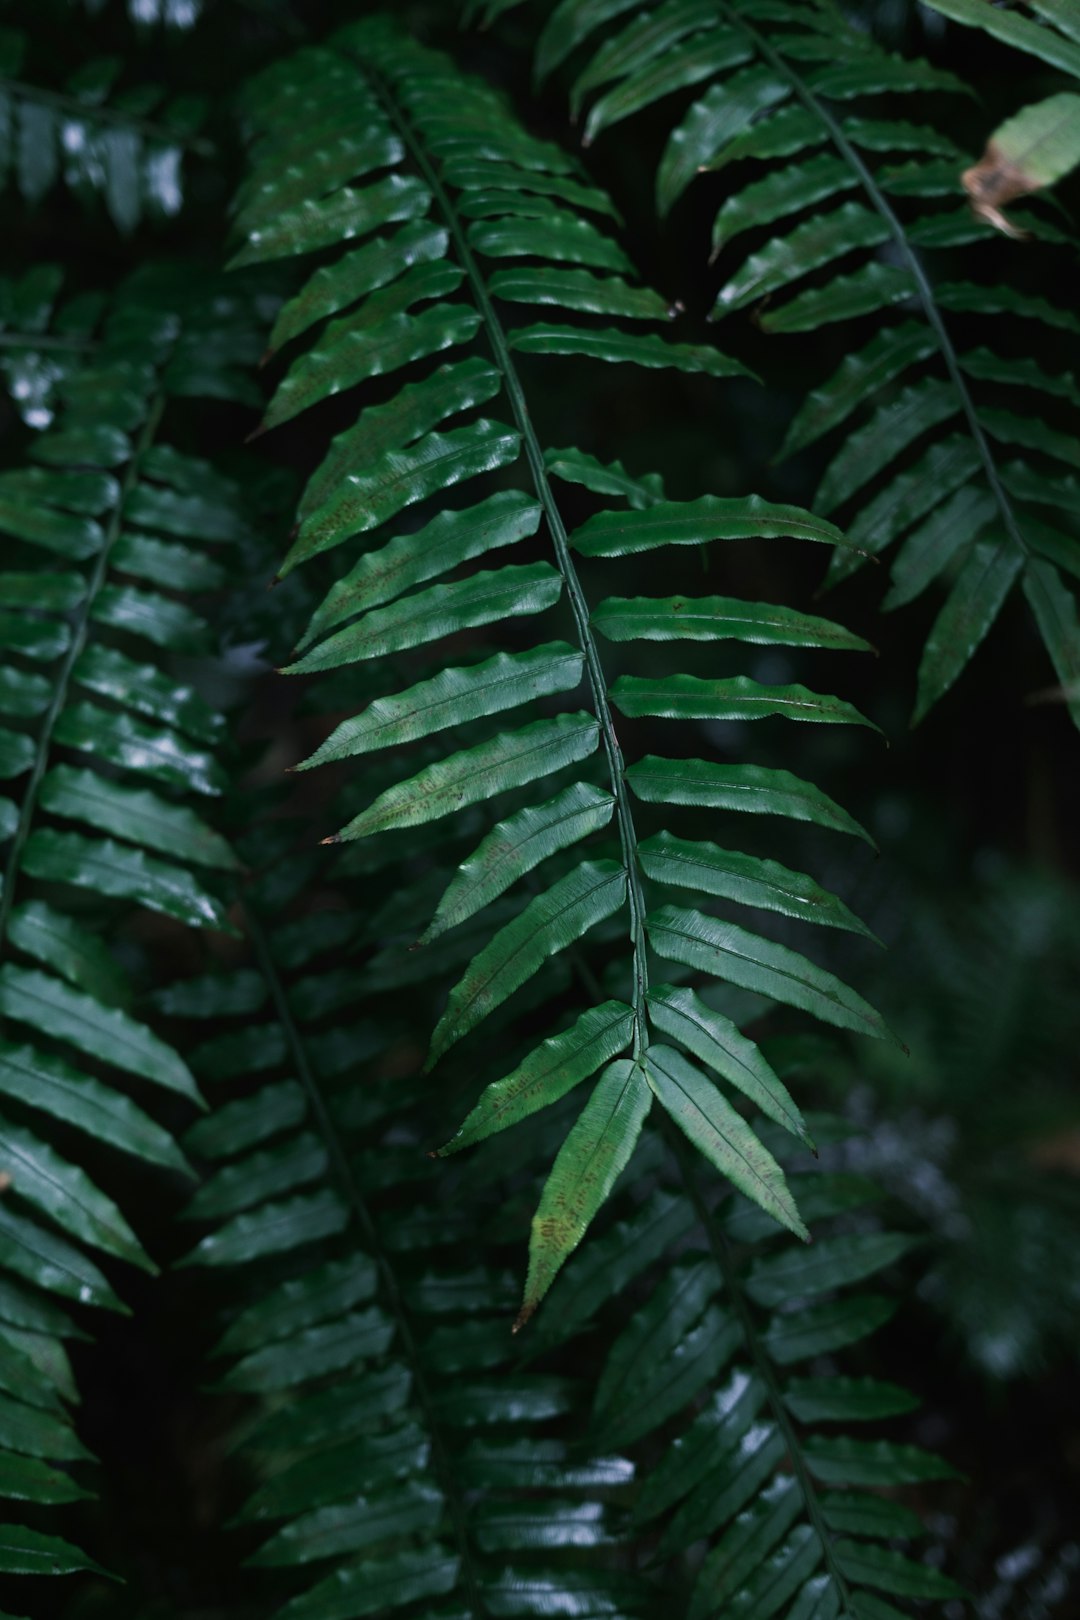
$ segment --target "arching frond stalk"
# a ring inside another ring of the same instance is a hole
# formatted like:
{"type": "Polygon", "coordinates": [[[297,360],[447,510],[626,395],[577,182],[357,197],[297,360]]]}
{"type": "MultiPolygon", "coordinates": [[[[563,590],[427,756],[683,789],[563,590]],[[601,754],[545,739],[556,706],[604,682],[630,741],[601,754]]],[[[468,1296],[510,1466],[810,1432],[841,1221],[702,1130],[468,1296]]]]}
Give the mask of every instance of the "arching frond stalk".
{"type": "Polygon", "coordinates": [[[709,844],[639,838],[632,801],[735,805],[829,821],[814,792],[785,774],[703,761],[624,760],[614,714],[693,722],[766,717],[865,725],[853,706],[795,684],[765,686],[745,675],[609,675],[598,641],[681,640],[684,609],[691,640],[808,647],[863,645],[828,622],[723,598],[589,602],[583,579],[593,560],[720,540],[799,538],[843,547],[841,531],[796,509],[750,499],[651,500],[578,452],[544,451],[527,399],[521,355],[578,355],[734,375],[743,369],[714,350],[624,328],[543,322],[507,331],[496,303],[551,302],[564,314],[658,322],[670,318],[663,299],[636,284],[619,243],[592,221],[611,209],[565,154],[518,129],[497,97],[380,24],[359,27],[265,75],[248,97],[256,170],[240,195],[238,263],[335,248],[281,312],[272,343],[293,339],[321,318],[330,322],[285,373],[263,421],[269,428],[353,384],[479,342],[488,350],[426,372],[347,427],[310,483],[282,574],[346,545],[356,561],[332,583],[289,673],[341,670],[496,623],[510,627],[567,599],[573,644],[554,642],[441,671],[343,721],[306,765],[323,764],[406,743],[428,742],[430,764],[403,780],[391,765],[389,784],[339,835],[344,842],[435,822],[506,794],[509,814],[462,864],[423,940],[468,922],[547,861],[542,889],[468,956],[433,1035],[428,1066],[471,1038],[491,1016],[544,975],[568,947],[622,915],[628,943],[609,969],[621,992],[575,1017],[485,1090],[445,1154],[528,1116],[600,1071],[600,1078],[556,1159],[536,1216],[522,1321],[532,1312],[628,1161],[654,1097],[723,1172],[795,1232],[805,1232],[776,1162],[696,1061],[656,1039],[662,1033],[799,1133],[799,1112],[751,1042],[694,991],[649,989],[649,951],[686,968],[876,1036],[888,1034],[878,1015],[836,978],[785,944],[735,923],[649,897],[648,884],[685,888],[858,932],[856,919],[805,875],[709,844]],[[472,508],[438,509],[421,527],[356,553],[356,542],[425,502],[523,461],[528,490],[499,489],[472,508]],[[413,589],[497,547],[527,541],[544,523],[550,558],[460,576],[413,589]],[[630,508],[606,507],[571,531],[553,485],[554,470],[595,492],[631,495],[630,508]],[[307,178],[296,134],[315,92],[339,136],[332,171],[316,153],[307,178]],[[469,746],[439,753],[439,735],[538,700],[537,717],[515,731],[480,730],[469,746]],[[512,424],[480,418],[442,432],[445,419],[501,397],[512,424]],[[518,792],[573,766],[579,778],[545,801],[518,792]],[[591,836],[599,856],[571,865],[564,853],[591,836]],[[609,820],[618,832],[613,859],[602,842],[609,820]],[[501,268],[507,259],[537,261],[528,271],[501,268]],[[396,221],[395,234],[352,245],[396,221]]]}

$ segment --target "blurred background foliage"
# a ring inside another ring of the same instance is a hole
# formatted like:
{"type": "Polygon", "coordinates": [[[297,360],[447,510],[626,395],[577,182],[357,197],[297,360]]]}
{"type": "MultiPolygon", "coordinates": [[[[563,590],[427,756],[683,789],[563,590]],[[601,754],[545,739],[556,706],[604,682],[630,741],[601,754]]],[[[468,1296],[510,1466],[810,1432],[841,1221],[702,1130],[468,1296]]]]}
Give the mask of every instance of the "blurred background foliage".
{"type": "MultiPolygon", "coordinates": [[[[863,569],[824,608],[876,645],[878,658],[836,655],[832,680],[884,729],[887,745],[840,733],[802,739],[805,769],[872,831],[882,852],[835,850],[824,833],[791,827],[782,859],[815,871],[867,921],[889,949],[868,967],[861,952],[857,983],[907,1041],[911,1057],[868,1043],[805,1045],[799,1100],[845,1113],[858,1131],[824,1152],[833,1163],[874,1175],[923,1233],[916,1294],[882,1339],[884,1363],[925,1398],[917,1439],[944,1452],[968,1480],[934,1492],[931,1521],[981,1620],[1067,1620],[1080,1614],[1080,1405],[1076,1392],[1080,1310],[1080,757],[1063,706],[1045,699],[1049,670],[1020,607],[1007,609],[991,655],[913,732],[908,727],[918,654],[933,608],[879,615],[884,570],[863,569]]],[[[92,296],[146,262],[178,261],[194,275],[221,265],[223,213],[242,167],[230,101],[239,81],[280,53],[365,10],[356,0],[8,0],[0,9],[0,88],[11,151],[0,155],[6,221],[0,340],[0,461],[15,466],[29,437],[48,423],[53,386],[84,339],[92,296]],[[144,126],[141,146],[117,148],[108,108],[134,113],[144,126]],[[45,91],[29,136],[19,137],[29,86],[45,91]],[[52,156],[32,162],[19,139],[56,141],[52,156]],[[28,356],[27,325],[46,339],[28,356]],[[42,283],[46,263],[64,270],[42,283]]],[[[75,1615],[243,1612],[230,1600],[231,1556],[200,1532],[221,1517],[222,1415],[197,1389],[208,1330],[190,1319],[191,1280],[145,1281],[137,1325],[118,1319],[75,1359],[95,1397],[85,1416],[85,1435],[106,1461],[114,1495],[94,1509],[107,1549],[109,1524],[125,1521],[151,1601],[91,1586],[75,1615]],[[163,1450],[181,1460],[171,1477],[158,1471],[163,1450]]],[[[795,406],[830,360],[828,333],[782,339],[789,392],[730,383],[722,394],[705,380],[666,372],[598,400],[591,368],[560,369],[557,391],[537,368],[533,394],[549,441],[583,443],[639,474],[663,464],[672,496],[747,491],[808,505],[823,461],[813,451],[780,466],[772,463],[795,406]]],[[[678,335],[699,340],[721,276],[708,266],[708,232],[725,184],[721,175],[695,186],[658,231],[649,181],[671,118],[668,108],[596,143],[589,162],[622,207],[633,256],[647,279],[683,306],[678,335]]],[[[272,603],[255,585],[234,600],[224,624],[229,645],[215,672],[219,702],[249,701],[236,740],[265,783],[325,729],[265,667],[267,645],[283,646],[310,606],[293,582],[272,603]]],[[[928,56],[980,86],[980,98],[952,108],[950,133],[973,155],[1018,99],[1014,59],[991,42],[945,25],[913,0],[846,0],[845,12],[892,48],[928,56]]],[[[510,92],[537,133],[572,142],[559,92],[532,94],[528,66],[537,24],[529,6],[459,37],[454,0],[399,0],[410,26],[510,92]]],[[[820,559],[801,550],[726,552],[736,593],[806,603],[820,584],[820,559]]],[[[332,402],[312,430],[301,426],[265,453],[265,535],[271,555],[289,526],[293,472],[332,425],[332,402]]],[[[188,424],[192,452],[240,444],[253,419],[240,402],[212,401],[188,424]]],[[[773,682],[787,676],[784,656],[763,649],[751,674],[773,682]]],[[[274,267],[245,277],[253,302],[277,293],[274,267]]],[[[159,1211],[160,1255],[182,1249],[170,1209],[159,1211]]],[[[739,355],[754,366],[768,340],[745,323],[739,355]]],[[[739,726],[714,727],[718,757],[739,755],[739,726]]],[[[1075,178],[1057,195],[1073,226],[1080,196],[1075,178]]],[[[306,778],[299,802],[317,813],[325,786],[306,778]]],[[[266,566],[254,541],[245,560],[253,581],[266,566]]],[[[1007,249],[987,235],[990,270],[1007,249]]],[[[1076,280],[1048,294],[1073,303],[1076,280]]],[[[1047,91],[1033,68],[1027,99],[1047,91]]],[[[769,763],[785,765],[782,736],[769,763]]]]}

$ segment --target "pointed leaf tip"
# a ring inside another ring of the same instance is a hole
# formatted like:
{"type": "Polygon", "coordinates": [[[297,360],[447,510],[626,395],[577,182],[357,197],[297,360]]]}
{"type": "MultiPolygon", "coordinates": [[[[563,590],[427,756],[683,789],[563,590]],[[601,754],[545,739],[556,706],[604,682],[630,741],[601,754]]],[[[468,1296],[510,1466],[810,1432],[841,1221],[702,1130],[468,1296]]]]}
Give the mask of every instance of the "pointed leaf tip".
{"type": "Polygon", "coordinates": [[[546,1294],[559,1270],[580,1242],[632,1155],[653,1099],[640,1062],[620,1058],[606,1067],[578,1118],[565,1139],[546,1182],[532,1224],[526,1294],[518,1321],[526,1321],[546,1294]]]}

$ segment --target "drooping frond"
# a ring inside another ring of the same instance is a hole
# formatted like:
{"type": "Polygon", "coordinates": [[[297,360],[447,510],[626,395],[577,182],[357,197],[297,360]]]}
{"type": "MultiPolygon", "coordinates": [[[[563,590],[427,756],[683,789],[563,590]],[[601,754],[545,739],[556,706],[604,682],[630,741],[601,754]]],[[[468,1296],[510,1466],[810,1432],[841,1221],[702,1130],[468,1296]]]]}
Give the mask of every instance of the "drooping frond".
{"type": "Polygon", "coordinates": [[[164,86],[146,84],[114,89],[123,62],[111,56],[85,62],[61,89],[46,87],[20,77],[27,46],[26,34],[8,29],[0,39],[0,186],[14,185],[29,204],[40,202],[61,180],[76,196],[101,196],[115,224],[124,232],[132,231],[144,214],[175,215],[183,202],[182,161],[186,150],[202,145],[197,136],[206,111],[202,98],[187,95],[169,96],[164,86]]]}
{"type": "MultiPolygon", "coordinates": [[[[92,1328],[98,1310],[126,1311],[122,1265],[156,1270],[125,1212],[132,1159],[171,1177],[190,1170],[168,1126],[176,1098],[200,1101],[187,1064],[137,1009],[129,958],[114,949],[113,937],[134,911],[201,930],[228,927],[217,885],[234,858],[203,812],[224,784],[215,753],[225,722],[178,673],[177,661],[203,649],[208,628],[191,603],[222,584],[220,553],[247,533],[236,486],[169,443],[170,395],[189,391],[193,351],[208,381],[217,364],[206,330],[192,330],[134,283],[110,305],[94,354],[60,381],[63,403],[56,425],[33,440],[28,464],[0,472],[4,566],[0,576],[0,771],[6,796],[0,797],[0,1021],[0,1349],[4,1446],[0,1572],[10,1576],[65,1573],[97,1566],[63,1534],[63,1506],[89,1494],[67,1470],[90,1456],[73,1430],[74,1387],[63,1342],[92,1328]]],[[[240,307],[218,295],[214,317],[237,322],[240,307]]]]}
{"type": "MultiPolygon", "coordinates": [[[[865,1343],[890,1318],[896,1301],[880,1279],[903,1259],[914,1239],[879,1226],[874,1183],[830,1168],[797,1176],[798,1197],[817,1239],[809,1253],[744,1198],[715,1197],[677,1132],[646,1130],[634,1173],[622,1181],[605,1230],[565,1266],[520,1357],[508,1332],[514,1241],[522,1195],[518,1153],[489,1140],[474,1160],[435,1169],[421,1152],[431,1105],[400,1070],[412,1034],[393,974],[371,995],[364,921],[341,904],[349,885],[332,877],[333,906],[311,912],[312,862],[291,852],[292,825],[241,844],[246,865],[264,864],[245,908],[253,959],[230,972],[181,983],[158,998],[163,1010],[217,1030],[191,1057],[216,1110],[195,1126],[184,1144],[209,1170],[188,1214],[207,1231],[187,1257],[216,1287],[225,1327],[212,1352],[220,1395],[255,1403],[241,1419],[236,1456],[249,1482],[233,1531],[261,1537],[246,1560],[254,1593],[272,1597],[283,1620],[338,1620],[423,1605],[429,1614],[655,1613],[660,1603],[691,1615],[824,1616],[880,1620],[897,1613],[883,1598],[947,1600],[960,1589],[904,1546],[925,1533],[909,1502],[951,1470],[907,1438],[912,1397],[875,1373],[865,1343]],[[264,925],[256,908],[270,903],[279,922],[264,925]]],[[[826,1160],[847,1131],[837,1120],[812,1119],[826,1160]]],[[[790,1137],[768,1127],[778,1160],[792,1156],[790,1137]]]]}
{"type": "MultiPolygon", "coordinates": [[[[793,454],[831,435],[836,445],[817,492],[817,511],[841,519],[857,550],[835,554],[828,579],[839,582],[871,555],[892,548],[890,610],[944,584],[947,594],[923,650],[915,709],[917,720],[948,690],[991,629],[1014,588],[1023,590],[1073,716],[1080,724],[1080,638],[1075,597],[1064,576],[1080,576],[1075,478],[1080,446],[1067,424],[1080,395],[1060,360],[1080,331],[1074,314],[1026,290],[1030,255],[1039,254],[1043,279],[1075,249],[1046,214],[1017,210],[1013,218],[1038,244],[1012,246],[989,286],[981,277],[991,229],[967,210],[959,171],[972,161],[953,141],[937,109],[963,82],[924,62],[889,55],[827,3],[750,0],[617,6],[618,29],[601,31],[614,11],[582,0],[560,0],[540,38],[536,70],[545,76],[583,45],[591,53],[572,83],[571,106],[583,110],[586,142],[657,99],[694,87],[696,98],[668,139],[657,174],[657,206],[664,216],[702,170],[724,173],[729,190],[713,225],[713,250],[724,272],[713,315],[727,322],[753,320],[763,332],[796,336],[839,326],[850,350],[835,372],[811,392],[791,425],[783,450],[793,454]],[[935,272],[935,254],[968,247],[968,280],[935,272]],[[964,316],[988,317],[970,340],[964,316]]],[[[937,8],[1043,53],[1064,67],[1077,58],[1063,8],[1045,8],[1061,31],[972,0],[948,0],[937,8]]]]}
{"type": "Polygon", "coordinates": [[[304,901],[315,875],[310,858],[291,851],[292,825],[280,823],[240,843],[248,865],[257,847],[266,868],[249,887],[243,915],[253,957],[234,971],[182,982],[159,998],[163,1009],[217,1030],[192,1053],[192,1064],[217,1106],[191,1130],[184,1145],[210,1172],[186,1213],[206,1231],[186,1259],[204,1275],[203,1300],[225,1308],[225,1329],[211,1352],[220,1394],[249,1402],[235,1453],[248,1487],[234,1530],[258,1540],[247,1559],[252,1591],[285,1620],[312,1620],[419,1612],[442,1615],[638,1614],[651,1588],[624,1566],[625,1497],[634,1469],[619,1453],[585,1453],[575,1442],[587,1422],[587,1383],[579,1375],[523,1368],[509,1330],[516,1283],[506,1263],[524,1213],[514,1219],[491,1187],[460,1177],[448,1196],[446,1171],[424,1155],[415,1113],[416,1087],[395,1074],[409,1031],[377,996],[364,995],[363,919],[340,905],[313,913],[304,901]]]}
{"type": "Polygon", "coordinates": [[[337,835],[348,842],[411,830],[470,841],[433,913],[417,920],[419,973],[439,971],[441,939],[458,975],[431,1041],[429,1067],[462,1047],[473,1073],[487,1066],[486,1020],[518,1005],[551,1002],[545,977],[585,951],[603,976],[568,1025],[557,1007],[546,1014],[548,1036],[484,1090],[444,1153],[484,1139],[601,1074],[557,1157],[535,1220],[523,1319],[531,1313],[629,1160],[654,1097],[716,1166],[794,1232],[805,1231],[778,1165],[716,1083],[721,1081],[806,1140],[798,1109],[752,1042],[684,981],[736,986],[846,1028],[886,1036],[880,1017],[837,977],[768,933],[685,903],[713,899],[859,933],[860,923],[811,878],[761,858],[673,835],[650,807],[684,805],[785,815],[858,831],[833,804],[790,772],[691,756],[709,751],[704,724],[769,718],[866,725],[852,705],[791,682],[767,686],[743,672],[726,645],[792,648],[861,647],[834,623],[763,604],[681,593],[684,549],[724,540],[845,542],[834,525],[758,498],[675,501],[578,451],[544,447],[529,409],[527,356],[572,356],[736,375],[743,369],[712,348],[673,343],[651,329],[668,315],[664,301],[642,285],[606,224],[613,207],[563,151],[521,130],[499,97],[382,24],[358,26],[264,74],[248,96],[254,170],[238,198],[239,264],[325,251],[324,259],[278,315],[272,348],[304,338],[263,418],[268,429],[359,383],[383,378],[382,392],[333,443],[302,498],[296,537],[280,571],[336,564],[290,673],[334,673],[338,697],[355,669],[373,701],[339,725],[302,768],[422,743],[420,770],[394,754],[379,774],[385,786],[337,835]],[[590,599],[587,591],[617,571],[601,560],[659,552],[663,595],[590,599]],[[619,734],[636,719],[684,722],[660,758],[643,751],[628,766],[619,734]],[[616,498],[570,532],[555,478],[616,498]],[[534,323],[505,329],[500,307],[540,306],[534,323]],[[493,802],[502,819],[488,832],[465,812],[493,802]],[[663,959],[675,984],[649,987],[650,953],[663,959]],[[388,693],[391,659],[422,676],[388,693]],[[692,643],[678,662],[650,647],[651,643],[692,643]],[[512,544],[522,562],[491,557],[512,544]],[[525,621],[548,614],[537,639],[525,621]],[[452,635],[450,653],[425,650],[452,635]],[[639,653],[629,673],[622,643],[639,653]]]}
{"type": "MultiPolygon", "coordinates": [[[[881,1428],[918,1404],[897,1384],[848,1369],[868,1366],[866,1342],[891,1317],[896,1303],[880,1282],[913,1245],[912,1237],[882,1228],[873,1208],[881,1193],[866,1177],[825,1168],[792,1177],[816,1241],[804,1251],[741,1197],[713,1200],[698,1183],[698,1166],[671,1132],[651,1178],[623,1190],[606,1231],[567,1264],[537,1323],[545,1357],[572,1344],[577,1358],[598,1342],[602,1357],[587,1440],[592,1449],[652,1453],[652,1467],[641,1474],[631,1511],[632,1537],[691,1620],[714,1616],[886,1619],[893,1598],[942,1601],[962,1595],[954,1581],[897,1547],[926,1533],[904,1495],[952,1472],[940,1459],[881,1428]]],[[[823,1116],[812,1123],[826,1156],[848,1127],[823,1116]]],[[[791,1144],[769,1127],[778,1158],[791,1159],[791,1144]]]]}

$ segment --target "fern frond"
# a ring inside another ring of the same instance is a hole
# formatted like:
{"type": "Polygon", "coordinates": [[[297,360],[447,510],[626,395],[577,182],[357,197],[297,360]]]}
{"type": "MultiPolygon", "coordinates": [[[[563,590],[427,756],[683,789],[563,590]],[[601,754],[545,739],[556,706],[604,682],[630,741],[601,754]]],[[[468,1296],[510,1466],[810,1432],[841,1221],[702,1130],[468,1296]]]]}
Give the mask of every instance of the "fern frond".
{"type": "MultiPolygon", "coordinates": [[[[1074,718],[1080,654],[1075,597],[1061,574],[1080,574],[1080,548],[1069,524],[1054,516],[1061,468],[1077,464],[1076,437],[1052,427],[1073,380],[1059,371],[1057,330],[1073,326],[1069,312],[1013,294],[1011,270],[986,287],[973,258],[971,282],[943,284],[928,266],[935,250],[986,246],[987,225],[962,207],[962,151],[935,124],[881,114],[879,98],[918,97],[917,119],[926,119],[927,96],[964,91],[963,82],[925,63],[890,56],[829,6],[727,0],[713,9],[674,3],[635,16],[601,44],[573,82],[572,107],[597,94],[584,125],[586,141],[642,105],[709,79],[712,85],[689,109],[668,140],[657,174],[657,208],[663,217],[699,173],[754,162],[750,180],[733,184],[713,224],[713,253],[726,266],[713,318],[751,317],[766,334],[801,334],[872,318],[882,327],[864,346],[860,328],[836,373],[812,392],[792,423],[782,451],[792,455],[845,428],[818,490],[818,511],[842,514],[855,549],[834,555],[829,582],[846,578],[870,555],[894,547],[892,608],[940,584],[948,593],[922,653],[914,718],[917,722],[948,691],[991,630],[1012,590],[1022,587],[1074,718]],[[1031,353],[1031,331],[1049,359],[1049,371],[1016,355],[1005,328],[992,356],[969,350],[954,310],[1027,316],[1034,324],[1020,337],[1020,356],[1031,353]],[[1024,420],[995,408],[994,387],[1016,389],[1033,404],[1024,420]],[[1016,450],[1034,450],[1037,470],[1016,459],[1016,450]]],[[[1075,49],[1055,10],[1045,25],[968,0],[944,0],[939,9],[1067,66],[1075,49]]],[[[598,32],[604,17],[585,0],[565,0],[553,12],[538,44],[537,71],[542,77],[598,32]]],[[[1040,213],[1022,218],[1045,254],[1070,239],[1040,213]]]]}
{"type": "MultiPolygon", "coordinates": [[[[336,835],[345,841],[428,827],[446,842],[438,823],[491,800],[510,812],[461,864],[425,933],[418,973],[454,963],[459,976],[431,1040],[429,1067],[467,1039],[471,1053],[518,994],[546,1000],[545,973],[582,942],[626,940],[607,970],[618,987],[481,1096],[457,1145],[538,1110],[602,1069],[601,1077],[557,1157],[535,1221],[523,1321],[581,1237],[630,1155],[655,1095],[715,1163],[797,1233],[805,1230],[772,1157],[691,1059],[650,1044],[649,952],[848,1027],[887,1036],[883,1022],[852,990],[786,945],[695,910],[662,906],[650,883],[679,884],[682,869],[640,844],[617,714],[707,722],[731,717],[866,723],[852,706],[793,683],[767,686],[741,673],[716,679],[722,645],[853,646],[835,625],[726,599],[637,600],[590,603],[581,569],[596,560],[662,548],[671,591],[671,548],[745,538],[846,544],[835,526],[759,499],[677,502],[578,451],[546,450],[531,417],[521,355],[572,355],[736,376],[744,369],[715,350],[609,324],[615,312],[646,323],[666,317],[665,302],[636,283],[631,265],[603,222],[612,212],[567,154],[516,126],[499,97],[380,23],[347,31],[263,75],[247,97],[255,169],[240,195],[238,264],[335,249],[280,314],[277,338],[327,323],[286,371],[263,421],[271,427],[359,382],[425,364],[418,376],[345,429],[310,485],[282,575],[338,549],[349,559],[314,618],[291,674],[343,671],[498,624],[516,650],[458,668],[455,661],[343,721],[304,767],[408,742],[423,743],[427,762],[411,775],[392,759],[383,790],[336,835]],[[709,679],[683,672],[610,676],[598,640],[676,639],[680,613],[710,648],[709,679]],[[569,530],[552,479],[560,474],[596,493],[628,499],[569,530]],[[484,568],[432,585],[447,570],[542,533],[527,562],[484,568]],[[496,304],[544,299],[561,318],[506,330],[496,304]],[[524,622],[565,602],[568,613],[533,647],[524,622]],[[483,499],[449,509],[449,494],[483,479],[483,499]],[[445,420],[481,406],[501,412],[443,428],[445,420]],[[326,148],[295,135],[318,115],[326,148]],[[517,729],[493,731],[482,722],[516,710],[517,729]],[[440,936],[468,920],[473,940],[440,936]],[[532,884],[524,903],[497,899],[532,884]],[[527,488],[504,488],[510,469],[527,488]],[[572,318],[598,312],[601,327],[572,318]]],[[[722,803],[831,820],[816,792],[783,773],[673,761],[671,802],[722,803]],[[726,786],[695,783],[727,769],[726,786]]],[[[813,880],[712,846],[677,846],[717,872],[710,893],[818,918],[813,880]]],[[[721,1046],[743,1038],[717,1018],[721,1046]]],[[[849,922],[826,900],[819,920],[849,922]]]]}
{"type": "Polygon", "coordinates": [[[5,30],[0,46],[0,185],[13,185],[30,205],[40,202],[61,180],[78,197],[101,196],[114,223],[123,233],[133,230],[145,213],[174,216],[183,204],[182,158],[187,150],[208,150],[198,133],[206,112],[202,99],[187,95],[168,97],[163,86],[145,85],[114,91],[121,62],[111,57],[85,62],[62,89],[52,89],[20,78],[28,37],[15,30],[5,30]]]}
{"type": "MultiPolygon", "coordinates": [[[[470,1605],[469,1613],[547,1613],[553,1606],[649,1613],[660,1593],[695,1613],[882,1615],[888,1598],[944,1600],[961,1594],[953,1581],[897,1547],[925,1533],[905,1499],[952,1472],[896,1424],[916,1405],[906,1391],[869,1373],[864,1342],[891,1317],[895,1302],[878,1282],[913,1246],[909,1235],[881,1230],[872,1208],[881,1193],[865,1177],[829,1169],[798,1176],[799,1200],[818,1238],[809,1258],[750,1203],[702,1193],[692,1154],[647,1128],[638,1170],[621,1185],[607,1227],[561,1271],[524,1363],[512,1355],[505,1310],[514,1283],[505,1268],[522,1189],[507,1204],[504,1183],[516,1160],[498,1143],[452,1187],[419,1151],[430,1105],[396,1075],[411,1016],[407,1003],[382,1001],[378,1018],[342,1026],[343,1013],[368,1012],[361,921],[345,909],[311,914],[303,898],[314,874],[309,860],[289,858],[286,888],[274,877],[292,830],[280,823],[247,911],[255,965],[178,985],[158,1000],[173,1015],[217,1018],[220,1030],[192,1059],[219,1104],[184,1143],[211,1168],[188,1214],[209,1229],[187,1258],[210,1277],[222,1271],[226,1326],[212,1353],[225,1368],[216,1389],[260,1403],[242,1422],[237,1457],[256,1481],[233,1526],[267,1533],[247,1560],[254,1582],[269,1576],[287,1617],[391,1613],[416,1601],[470,1605]],[[271,894],[300,912],[269,927],[252,914],[271,894]],[[463,1266],[463,1241],[479,1219],[485,1234],[463,1266]]],[[[810,1122],[827,1156],[846,1130],[823,1116],[810,1122]]],[[[615,1004],[586,1015],[594,1040],[620,1012],[615,1004]]],[[[694,997],[670,990],[669,1017],[685,1017],[694,997]]],[[[686,1062],[653,1046],[648,1060],[676,1071],[686,1062]]],[[[769,1149],[785,1161],[784,1130],[771,1131],[769,1149]]],[[[549,1069],[559,1069],[558,1039],[547,1043],[549,1069]]],[[[747,1063],[766,1066],[746,1041],[747,1063]]]]}
{"type": "MultiPolygon", "coordinates": [[[[363,964],[342,940],[356,938],[358,919],[347,911],[310,914],[267,926],[256,909],[267,900],[266,878],[257,878],[244,910],[254,966],[178,985],[158,999],[172,1013],[218,1018],[220,1030],[192,1059],[220,1102],[195,1126],[184,1144],[211,1168],[187,1215],[208,1229],[186,1263],[226,1277],[227,1324],[211,1354],[225,1369],[216,1388],[260,1403],[243,1425],[237,1457],[256,1481],[233,1524],[265,1535],[247,1561],[256,1587],[288,1600],[276,1612],[292,1620],[393,1613],[420,1600],[464,1606],[469,1614],[549,1612],[554,1605],[586,1612],[638,1612],[648,1590],[611,1557],[626,1527],[618,1500],[633,1477],[633,1466],[617,1453],[584,1455],[565,1438],[586,1420],[581,1379],[521,1369],[507,1325],[514,1286],[496,1242],[477,1245],[471,1234],[484,1209],[506,1225],[506,1207],[470,1197],[468,1214],[444,1202],[444,1171],[424,1156],[407,1115],[393,1050],[407,1032],[393,1015],[342,1026],[364,980],[363,964]],[[326,990],[340,978],[340,1002],[326,990]]],[[[292,855],[293,890],[311,881],[310,863],[292,855]]]]}
{"type": "Polygon", "coordinates": [[[9,1503],[0,1537],[0,1568],[6,1575],[63,1574],[98,1566],[64,1536],[56,1507],[89,1494],[66,1470],[90,1457],[75,1434],[69,1404],[77,1399],[64,1346],[100,1310],[126,1312],[117,1262],[156,1270],[124,1212],[132,1158],[172,1177],[192,1173],[167,1124],[171,1098],[201,1101],[188,1065],[134,1007],[134,984],[112,938],[133,909],[198,929],[230,927],[217,885],[235,858],[200,810],[224,785],[214,754],[225,722],[176,672],[176,656],[200,651],[207,628],[190,603],[223,581],[217,542],[243,526],[237,487],[170,446],[162,434],[176,356],[206,336],[180,333],[176,316],[130,289],[109,307],[95,352],[59,384],[66,401],[55,426],[33,440],[29,465],[0,473],[0,524],[5,536],[1,584],[0,767],[8,794],[0,800],[3,884],[0,894],[0,1105],[0,1171],[0,1355],[4,1369],[6,1458],[0,1490],[9,1503]],[[215,495],[185,492],[212,483],[215,495]]]}
{"type": "MultiPolygon", "coordinates": [[[[691,1615],[874,1615],[897,1612],[876,1595],[944,1601],[961,1593],[953,1581],[895,1547],[925,1532],[904,1499],[905,1489],[950,1476],[942,1460],[901,1440],[864,1437],[863,1424],[902,1417],[917,1403],[891,1382],[839,1370],[865,1358],[864,1342],[889,1318],[895,1303],[874,1284],[912,1245],[908,1235],[881,1230],[870,1207],[880,1195],[867,1178],[827,1168],[798,1176],[800,1205],[813,1223],[815,1242],[808,1254],[785,1237],[771,1237],[769,1221],[742,1198],[717,1205],[696,1186],[697,1167],[675,1133],[657,1175],[624,1192],[603,1235],[570,1261],[556,1284],[537,1328],[545,1355],[572,1342],[579,1357],[597,1329],[604,1332],[605,1358],[597,1383],[588,1440],[593,1449],[661,1447],[633,1499],[632,1522],[636,1544],[647,1547],[668,1593],[687,1582],[686,1612],[691,1615]],[[685,1558],[705,1541],[704,1557],[685,1558]]],[[[837,1123],[823,1117],[812,1122],[822,1143],[835,1139],[837,1123]]],[[[782,1134],[774,1131],[777,1157],[790,1159],[782,1134]]]]}

